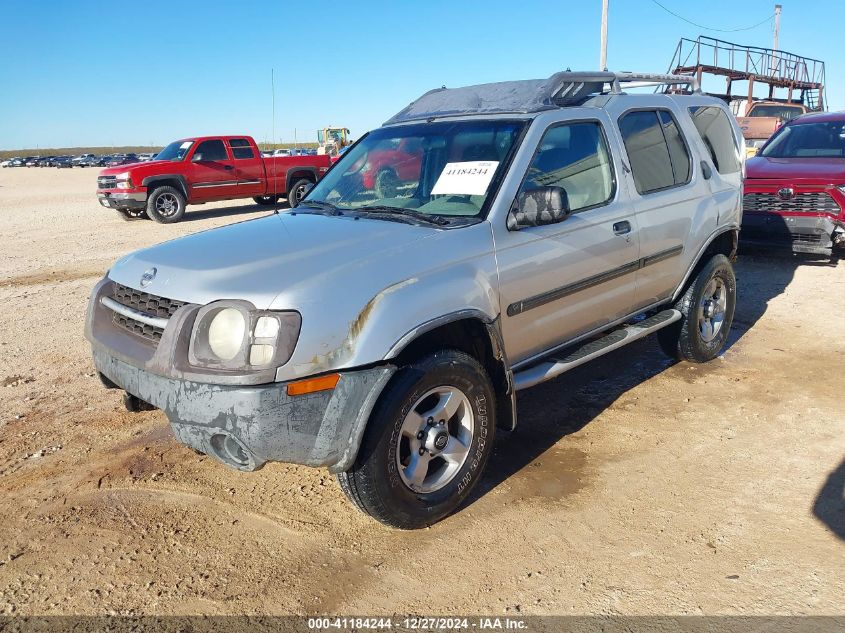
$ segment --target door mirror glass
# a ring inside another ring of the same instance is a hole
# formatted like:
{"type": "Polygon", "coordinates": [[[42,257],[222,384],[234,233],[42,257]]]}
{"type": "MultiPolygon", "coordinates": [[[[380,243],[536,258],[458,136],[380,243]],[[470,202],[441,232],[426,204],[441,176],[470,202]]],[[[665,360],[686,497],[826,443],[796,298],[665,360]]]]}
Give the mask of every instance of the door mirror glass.
{"type": "Polygon", "coordinates": [[[202,153],[195,153],[192,159],[192,162],[202,162],[204,159],[202,153]]]}
{"type": "Polygon", "coordinates": [[[518,196],[516,202],[508,217],[507,224],[508,229],[514,231],[524,228],[540,226],[561,222],[571,215],[566,192],[562,187],[554,186],[550,186],[524,190],[518,196]]]}

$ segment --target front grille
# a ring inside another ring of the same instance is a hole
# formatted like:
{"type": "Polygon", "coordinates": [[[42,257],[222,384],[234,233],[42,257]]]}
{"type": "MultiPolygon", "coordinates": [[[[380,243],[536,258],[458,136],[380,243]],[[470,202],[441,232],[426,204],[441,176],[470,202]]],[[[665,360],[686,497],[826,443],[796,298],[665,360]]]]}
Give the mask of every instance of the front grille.
{"type": "Polygon", "coordinates": [[[98,189],[111,189],[116,188],[116,176],[98,176],[98,189]]]}
{"type": "MultiPolygon", "coordinates": [[[[123,305],[143,313],[148,316],[169,319],[181,307],[187,302],[178,301],[137,290],[114,282],[112,295],[114,300],[123,305]]],[[[126,317],[115,312],[113,316],[113,324],[156,343],[161,339],[163,329],[126,317]]]]}
{"type": "Polygon", "coordinates": [[[836,201],[826,192],[814,192],[810,193],[796,193],[788,200],[782,200],[777,193],[746,193],[743,200],[744,211],[751,212],[790,212],[839,214],[840,208],[836,201]]]}

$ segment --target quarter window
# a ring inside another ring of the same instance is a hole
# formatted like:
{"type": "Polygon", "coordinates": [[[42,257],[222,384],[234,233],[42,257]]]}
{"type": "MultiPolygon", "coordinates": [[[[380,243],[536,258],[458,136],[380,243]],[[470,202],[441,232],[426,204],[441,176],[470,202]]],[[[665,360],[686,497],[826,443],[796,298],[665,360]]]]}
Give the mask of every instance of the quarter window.
{"type": "Polygon", "coordinates": [[[250,159],[255,157],[252,147],[247,139],[230,139],[229,143],[234,159],[250,159]]]}
{"type": "Polygon", "coordinates": [[[691,118],[709,152],[717,171],[722,174],[737,173],[740,169],[740,163],[737,156],[738,148],[732,128],[726,113],[721,108],[713,106],[694,106],[689,108],[691,118]]]}
{"type": "Polygon", "coordinates": [[[629,112],[620,118],[619,125],[638,192],[644,194],[683,184],[690,180],[690,159],[687,149],[676,122],[670,113],[664,110],[646,110],[629,112]]]}
{"type": "Polygon", "coordinates": [[[614,183],[609,151],[600,126],[597,122],[578,122],[554,127],[546,131],[526,175],[521,191],[556,185],[564,189],[570,210],[576,212],[605,204],[613,197],[614,183]]]}
{"type": "Polygon", "coordinates": [[[218,139],[214,140],[207,140],[200,143],[194,155],[201,154],[203,161],[225,161],[229,159],[223,141],[218,139]]]}

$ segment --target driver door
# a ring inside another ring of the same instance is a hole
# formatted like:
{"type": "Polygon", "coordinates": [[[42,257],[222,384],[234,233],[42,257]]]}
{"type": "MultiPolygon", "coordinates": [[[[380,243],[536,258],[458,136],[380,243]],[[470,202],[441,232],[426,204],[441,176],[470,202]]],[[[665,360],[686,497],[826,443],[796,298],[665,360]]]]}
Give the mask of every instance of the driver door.
{"type": "Polygon", "coordinates": [[[234,162],[231,158],[222,139],[211,139],[200,142],[196,147],[191,159],[192,167],[189,173],[188,183],[190,188],[192,202],[216,200],[238,197],[238,182],[234,162]]]}
{"type": "Polygon", "coordinates": [[[520,188],[519,192],[551,186],[563,188],[571,215],[555,223],[510,230],[497,240],[503,334],[511,362],[518,363],[622,317],[632,310],[639,248],[636,221],[631,204],[617,193],[615,159],[612,153],[602,121],[589,119],[550,125],[543,134],[520,188]]]}

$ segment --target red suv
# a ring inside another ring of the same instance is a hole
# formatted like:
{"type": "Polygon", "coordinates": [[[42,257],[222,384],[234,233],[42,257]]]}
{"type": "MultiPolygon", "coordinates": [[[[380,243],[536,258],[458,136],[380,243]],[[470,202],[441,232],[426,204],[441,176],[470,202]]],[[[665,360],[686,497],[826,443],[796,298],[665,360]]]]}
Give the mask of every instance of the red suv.
{"type": "Polygon", "coordinates": [[[744,195],[744,212],[741,236],[743,241],[766,247],[781,248],[803,253],[832,254],[832,248],[845,246],[845,112],[804,115],[787,123],[772,136],[756,157],[748,159],[744,195]]]}

